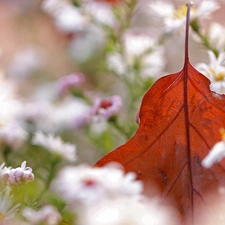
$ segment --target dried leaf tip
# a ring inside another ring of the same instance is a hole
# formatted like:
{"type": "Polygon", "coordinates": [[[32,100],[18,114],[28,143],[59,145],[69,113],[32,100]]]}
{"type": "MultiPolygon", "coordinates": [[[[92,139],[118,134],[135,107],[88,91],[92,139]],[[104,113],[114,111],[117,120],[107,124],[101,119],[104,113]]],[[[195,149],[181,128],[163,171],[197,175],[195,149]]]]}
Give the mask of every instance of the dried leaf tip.
{"type": "Polygon", "coordinates": [[[185,61],[184,66],[187,65],[188,61],[189,61],[188,48],[188,44],[189,32],[190,16],[190,12],[191,6],[194,4],[191,0],[190,2],[186,4],[187,8],[186,21],[186,25],[185,40],[185,61]]]}
{"type": "Polygon", "coordinates": [[[188,2],[190,3],[186,3],[187,7],[190,6],[190,7],[194,5],[194,2],[192,1],[188,2]]]}

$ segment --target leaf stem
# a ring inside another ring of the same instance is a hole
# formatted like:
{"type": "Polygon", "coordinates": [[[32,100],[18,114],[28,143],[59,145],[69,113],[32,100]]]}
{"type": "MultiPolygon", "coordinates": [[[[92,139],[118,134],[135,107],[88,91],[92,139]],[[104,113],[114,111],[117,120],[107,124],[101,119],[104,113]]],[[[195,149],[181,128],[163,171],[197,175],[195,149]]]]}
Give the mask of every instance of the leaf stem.
{"type": "Polygon", "coordinates": [[[185,40],[185,54],[184,58],[185,57],[184,59],[185,63],[184,61],[184,66],[187,65],[188,61],[189,61],[188,48],[189,31],[190,17],[190,11],[191,7],[193,4],[194,3],[190,2],[186,4],[187,6],[187,10],[186,21],[186,25],[185,40]]]}

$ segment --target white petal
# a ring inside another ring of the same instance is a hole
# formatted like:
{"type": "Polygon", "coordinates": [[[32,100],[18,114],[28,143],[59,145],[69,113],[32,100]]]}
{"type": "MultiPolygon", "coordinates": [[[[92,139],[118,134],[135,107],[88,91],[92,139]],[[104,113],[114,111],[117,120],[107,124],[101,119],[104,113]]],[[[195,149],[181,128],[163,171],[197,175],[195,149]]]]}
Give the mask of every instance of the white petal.
{"type": "Polygon", "coordinates": [[[202,164],[205,168],[209,168],[214,164],[221,161],[224,158],[225,154],[225,142],[223,141],[216,143],[208,155],[203,159],[202,164]]]}
{"type": "Polygon", "coordinates": [[[175,11],[174,5],[173,5],[170,3],[165,2],[161,1],[155,1],[155,2],[149,5],[153,12],[158,16],[164,18],[169,17],[173,17],[174,9],[175,11]]]}
{"type": "Polygon", "coordinates": [[[198,16],[201,17],[207,18],[209,15],[221,7],[220,6],[215,0],[205,0],[203,1],[202,1],[198,8],[198,16]]]}

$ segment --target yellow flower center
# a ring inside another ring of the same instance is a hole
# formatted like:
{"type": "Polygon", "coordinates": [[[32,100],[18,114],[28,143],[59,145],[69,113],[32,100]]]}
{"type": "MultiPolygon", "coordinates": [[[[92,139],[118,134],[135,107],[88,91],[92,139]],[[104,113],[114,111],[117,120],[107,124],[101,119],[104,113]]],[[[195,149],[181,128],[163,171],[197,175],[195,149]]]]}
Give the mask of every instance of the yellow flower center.
{"type": "Polygon", "coordinates": [[[221,72],[217,74],[216,79],[217,81],[221,81],[225,79],[224,78],[225,74],[221,72]]]}
{"type": "MultiPolygon", "coordinates": [[[[176,10],[174,12],[174,17],[177,19],[181,19],[186,17],[187,9],[187,8],[186,4],[185,4],[181,6],[176,10]]],[[[196,12],[196,9],[192,7],[191,10],[191,12],[196,12]]]]}
{"type": "Polygon", "coordinates": [[[180,19],[184,17],[186,17],[187,10],[187,6],[185,4],[183,5],[177,9],[174,13],[174,17],[178,19],[180,19]]]}
{"type": "Polygon", "coordinates": [[[210,67],[209,69],[211,73],[212,73],[215,78],[216,81],[223,81],[225,76],[225,74],[222,72],[216,73],[216,71],[212,68],[210,67]]]}

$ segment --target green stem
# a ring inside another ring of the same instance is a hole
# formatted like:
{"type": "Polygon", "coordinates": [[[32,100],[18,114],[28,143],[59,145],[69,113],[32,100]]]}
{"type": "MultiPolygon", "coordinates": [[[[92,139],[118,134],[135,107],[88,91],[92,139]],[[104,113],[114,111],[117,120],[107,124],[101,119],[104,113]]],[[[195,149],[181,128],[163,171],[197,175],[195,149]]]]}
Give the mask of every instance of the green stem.
{"type": "Polygon", "coordinates": [[[54,157],[50,160],[51,165],[50,166],[49,173],[46,181],[45,186],[39,195],[38,199],[40,200],[44,195],[49,188],[51,183],[55,176],[57,172],[59,161],[60,163],[60,159],[56,156],[52,156],[54,157]]]}
{"type": "Polygon", "coordinates": [[[10,162],[9,161],[9,156],[11,152],[11,150],[7,145],[3,145],[3,152],[2,150],[3,154],[3,158],[6,165],[7,166],[9,166],[10,162]]]}
{"type": "Polygon", "coordinates": [[[131,138],[130,137],[129,132],[126,131],[123,126],[121,126],[118,122],[117,118],[114,118],[113,116],[113,118],[109,120],[109,121],[116,130],[120,133],[127,139],[131,138]]]}
{"type": "Polygon", "coordinates": [[[209,40],[207,36],[202,34],[200,30],[200,26],[198,20],[196,19],[192,21],[191,21],[190,25],[192,29],[198,36],[201,40],[202,44],[209,50],[213,51],[216,57],[218,57],[219,53],[219,51],[211,45],[209,40]]]}

